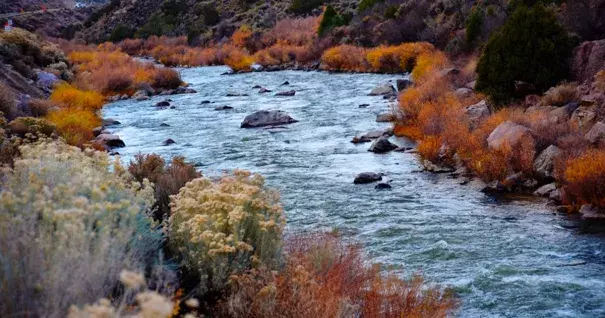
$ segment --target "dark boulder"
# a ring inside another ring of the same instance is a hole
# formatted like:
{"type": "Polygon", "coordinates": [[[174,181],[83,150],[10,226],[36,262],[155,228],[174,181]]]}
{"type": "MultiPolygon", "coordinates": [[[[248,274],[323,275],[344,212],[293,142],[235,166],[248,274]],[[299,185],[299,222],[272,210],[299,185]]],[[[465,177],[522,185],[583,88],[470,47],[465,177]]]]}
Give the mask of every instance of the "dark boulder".
{"type": "Polygon", "coordinates": [[[375,182],[382,180],[382,174],[371,172],[364,172],[357,175],[354,180],[354,184],[365,184],[375,182]]]}
{"type": "Polygon", "coordinates": [[[411,85],[412,85],[412,81],[411,81],[407,79],[397,79],[396,82],[397,89],[400,93],[401,92],[411,85]]]}
{"type": "Polygon", "coordinates": [[[368,151],[376,153],[385,153],[389,152],[398,148],[398,146],[394,144],[389,141],[388,137],[384,136],[379,138],[372,144],[368,150],[368,151]]]}
{"type": "Polygon", "coordinates": [[[214,110],[220,111],[221,110],[230,110],[234,108],[230,106],[226,106],[226,105],[224,106],[220,106],[215,108],[214,110]]]}
{"type": "Polygon", "coordinates": [[[172,139],[168,138],[170,139],[166,139],[163,143],[164,146],[173,145],[171,144],[176,144],[176,142],[172,139]]]}
{"type": "Polygon", "coordinates": [[[276,93],[275,96],[294,96],[296,93],[296,91],[292,90],[288,91],[285,91],[276,93]]]}
{"type": "Polygon", "coordinates": [[[299,122],[286,113],[282,111],[278,110],[272,110],[270,111],[264,110],[262,111],[258,111],[245,117],[245,118],[241,125],[241,128],[251,128],[267,126],[272,126],[288,124],[299,122]]]}
{"type": "Polygon", "coordinates": [[[166,101],[162,101],[155,104],[156,107],[166,107],[170,106],[170,102],[165,100],[166,101]]]}
{"type": "Polygon", "coordinates": [[[125,143],[124,142],[118,135],[108,134],[100,134],[93,140],[94,142],[102,145],[109,149],[114,148],[125,147],[125,143]]]}
{"type": "Polygon", "coordinates": [[[392,187],[391,185],[387,183],[381,183],[383,182],[379,183],[375,186],[375,189],[380,190],[384,190],[391,189],[392,187]]]}

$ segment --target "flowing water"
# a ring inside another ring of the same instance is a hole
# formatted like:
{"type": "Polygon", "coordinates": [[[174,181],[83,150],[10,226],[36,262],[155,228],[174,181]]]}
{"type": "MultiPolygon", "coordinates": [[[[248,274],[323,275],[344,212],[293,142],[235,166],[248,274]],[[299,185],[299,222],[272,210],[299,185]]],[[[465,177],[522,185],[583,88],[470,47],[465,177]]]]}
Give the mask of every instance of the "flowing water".
{"type": "MultiPolygon", "coordinates": [[[[545,202],[537,200],[505,200],[488,197],[472,185],[462,186],[460,181],[447,176],[422,173],[416,155],[408,153],[373,154],[367,151],[369,144],[355,145],[349,142],[353,136],[390,125],[375,122],[376,114],[389,110],[389,103],[380,97],[366,96],[374,86],[400,77],[389,75],[356,74],[336,74],[290,71],[222,76],[225,67],[181,69],[182,77],[199,93],[170,96],[176,109],[155,109],[154,104],[165,97],[155,97],[149,101],[122,101],[105,106],[104,117],[118,119],[122,124],[111,129],[123,138],[128,147],[118,150],[126,162],[138,153],[158,153],[165,157],[181,155],[198,164],[204,175],[218,175],[224,170],[241,168],[264,174],[269,185],[281,191],[288,220],[288,231],[336,229],[345,236],[363,243],[373,260],[387,264],[407,275],[420,272],[429,282],[452,287],[463,302],[458,314],[462,317],[593,317],[605,315],[605,237],[594,234],[583,234],[577,229],[567,226],[570,221],[546,208],[545,202]],[[247,114],[264,109],[279,109],[285,111],[300,122],[280,129],[241,129],[240,124],[247,114]],[[385,173],[393,188],[385,191],[377,191],[373,185],[353,185],[355,174],[367,171],[385,173]],[[253,85],[261,85],[275,91],[295,89],[294,97],[276,97],[271,94],[258,94],[253,85]],[[228,92],[244,93],[250,96],[226,97],[228,92]],[[216,111],[215,106],[232,106],[234,110],[216,111]],[[168,147],[161,145],[169,137],[177,143],[168,147]],[[200,104],[204,100],[211,100],[212,104],[200,104]],[[364,103],[371,104],[366,108],[358,108],[364,103]],[[279,86],[287,79],[289,86],[279,86]]],[[[398,145],[411,145],[410,140],[391,138],[398,145]]]]}

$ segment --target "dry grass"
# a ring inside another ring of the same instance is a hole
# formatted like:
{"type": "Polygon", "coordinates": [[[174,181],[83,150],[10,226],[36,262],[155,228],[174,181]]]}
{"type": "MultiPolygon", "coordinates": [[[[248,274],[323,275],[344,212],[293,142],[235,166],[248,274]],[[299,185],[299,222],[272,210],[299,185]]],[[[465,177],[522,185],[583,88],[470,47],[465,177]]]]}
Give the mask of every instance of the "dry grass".
{"type": "Polygon", "coordinates": [[[279,272],[272,272],[264,270],[253,270],[246,274],[232,277],[232,295],[219,307],[222,313],[238,317],[403,317],[445,317],[452,313],[458,304],[451,296],[436,288],[426,289],[422,279],[417,277],[407,282],[391,274],[382,274],[379,266],[368,266],[359,246],[344,244],[339,238],[326,234],[294,237],[286,240],[285,251],[287,256],[285,268],[279,272]]]}
{"type": "Polygon", "coordinates": [[[540,101],[540,105],[547,106],[563,106],[571,102],[578,100],[577,85],[576,83],[562,83],[557,86],[550,89],[543,96],[540,101]]]}

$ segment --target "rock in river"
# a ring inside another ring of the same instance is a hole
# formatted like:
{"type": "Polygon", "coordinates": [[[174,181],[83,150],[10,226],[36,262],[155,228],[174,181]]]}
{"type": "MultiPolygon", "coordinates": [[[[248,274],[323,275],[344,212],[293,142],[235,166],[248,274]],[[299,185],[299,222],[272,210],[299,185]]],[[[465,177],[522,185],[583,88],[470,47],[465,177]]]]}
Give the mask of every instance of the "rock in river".
{"type": "Polygon", "coordinates": [[[354,180],[354,184],[365,184],[375,182],[382,180],[382,174],[371,172],[364,172],[357,175],[354,180]]]}
{"type": "Polygon", "coordinates": [[[292,90],[288,91],[285,91],[276,93],[275,96],[294,96],[296,93],[296,91],[292,90]]]}
{"type": "Polygon", "coordinates": [[[112,148],[125,147],[125,144],[118,135],[108,134],[99,134],[93,141],[97,143],[103,145],[107,148],[111,149],[112,148]]]}
{"type": "Polygon", "coordinates": [[[271,126],[289,124],[298,122],[286,113],[282,111],[278,110],[272,110],[270,111],[265,110],[261,111],[258,111],[254,113],[247,116],[241,124],[241,128],[251,128],[267,126],[271,126]]]}
{"type": "Polygon", "coordinates": [[[390,189],[393,187],[391,185],[387,183],[381,182],[382,183],[378,183],[375,187],[375,189],[379,190],[383,190],[390,189]]]}
{"type": "Polygon", "coordinates": [[[176,144],[176,142],[172,139],[168,138],[170,139],[166,139],[163,143],[164,146],[173,145],[171,144],[176,144]]]}
{"type": "Polygon", "coordinates": [[[394,144],[389,141],[388,137],[383,136],[379,138],[372,144],[368,150],[368,151],[376,153],[385,153],[393,150],[398,148],[398,146],[394,144]]]}
{"type": "Polygon", "coordinates": [[[376,87],[371,91],[369,95],[372,96],[389,95],[396,94],[396,91],[392,84],[386,83],[387,84],[380,85],[376,87]]]}
{"type": "Polygon", "coordinates": [[[162,101],[155,104],[156,107],[166,107],[170,106],[170,102],[166,100],[164,101],[162,101]]]}
{"type": "Polygon", "coordinates": [[[226,106],[226,105],[224,106],[220,106],[215,108],[214,110],[220,111],[221,110],[229,110],[234,108],[230,106],[226,106]]]}

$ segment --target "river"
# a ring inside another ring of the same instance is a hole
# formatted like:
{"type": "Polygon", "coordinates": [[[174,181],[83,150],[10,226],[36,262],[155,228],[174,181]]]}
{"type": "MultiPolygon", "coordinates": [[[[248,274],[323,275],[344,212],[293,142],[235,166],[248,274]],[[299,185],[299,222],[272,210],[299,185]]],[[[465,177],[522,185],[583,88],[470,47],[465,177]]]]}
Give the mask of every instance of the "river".
{"type": "MultiPolygon", "coordinates": [[[[118,150],[126,163],[137,153],[157,153],[167,158],[180,154],[196,164],[205,175],[219,175],[222,171],[240,168],[264,174],[269,185],[281,192],[290,232],[309,230],[337,230],[348,238],[362,243],[373,261],[386,264],[406,275],[421,273],[429,283],[453,287],[462,303],[457,315],[461,317],[596,317],[605,315],[605,239],[603,235],[582,233],[579,229],[568,226],[571,221],[547,208],[544,201],[524,199],[499,199],[485,195],[474,185],[461,186],[459,180],[447,176],[422,173],[417,156],[410,153],[373,154],[367,151],[369,144],[354,145],[350,141],[351,137],[379,128],[388,128],[389,124],[375,122],[376,114],[389,110],[389,103],[380,97],[366,96],[374,86],[402,76],[371,74],[337,74],[291,71],[224,76],[227,67],[204,67],[180,70],[183,78],[199,93],[169,96],[176,109],[155,109],[154,104],[166,97],[158,96],[149,101],[121,101],[105,106],[103,117],[116,119],[123,124],[110,130],[122,137],[127,146],[118,150]],[[239,126],[246,115],[261,109],[282,109],[300,122],[283,129],[243,129],[239,126]],[[367,171],[384,173],[392,186],[391,190],[377,191],[373,185],[353,185],[355,174],[367,171]],[[290,97],[274,97],[273,92],[295,89],[297,95],[290,97]],[[268,94],[259,94],[253,85],[260,85],[274,91],[268,94]],[[228,92],[244,93],[250,96],[226,97],[228,92]],[[167,137],[177,142],[173,146],[162,146],[167,137]],[[215,111],[215,106],[232,106],[233,110],[215,111]],[[291,85],[279,87],[286,79],[291,85]],[[371,104],[366,108],[360,108],[359,104],[371,104]],[[201,104],[205,99],[214,103],[201,104]]],[[[391,138],[400,145],[412,145],[408,139],[391,138]]]]}

